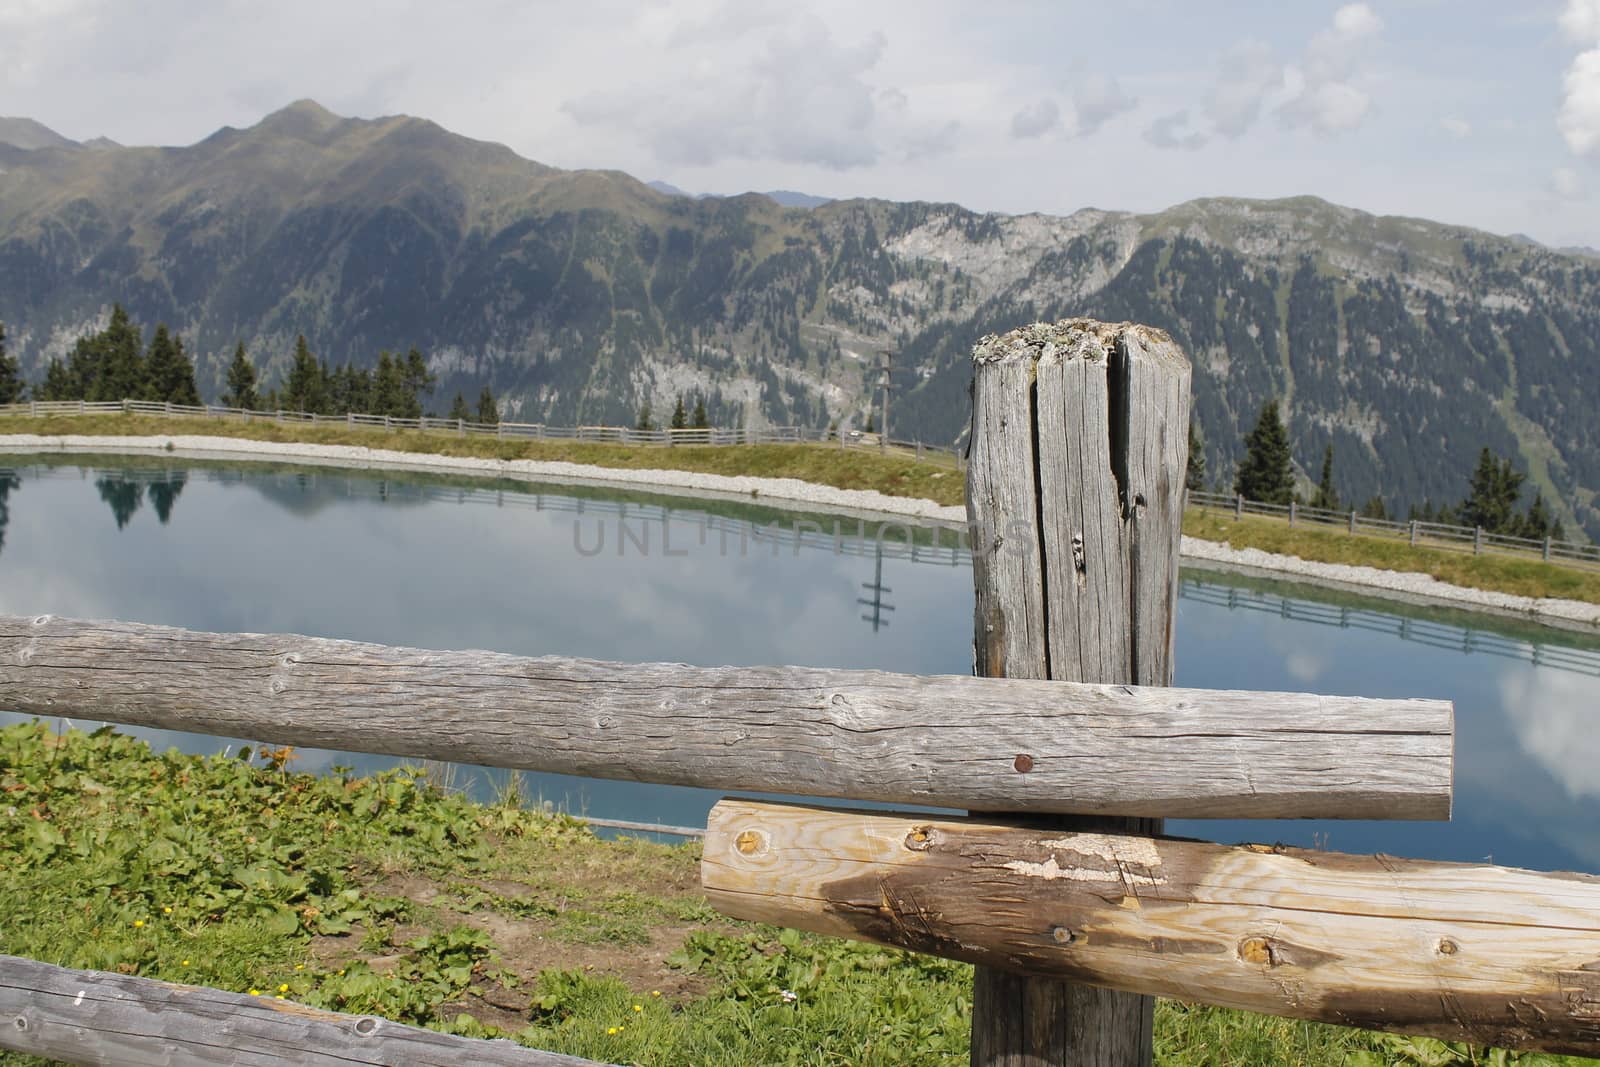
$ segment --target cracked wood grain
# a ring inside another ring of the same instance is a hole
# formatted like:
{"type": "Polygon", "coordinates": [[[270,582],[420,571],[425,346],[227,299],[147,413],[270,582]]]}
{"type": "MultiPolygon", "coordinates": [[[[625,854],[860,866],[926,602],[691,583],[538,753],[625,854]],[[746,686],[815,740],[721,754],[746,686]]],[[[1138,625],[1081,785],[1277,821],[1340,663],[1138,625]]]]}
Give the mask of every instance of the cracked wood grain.
{"type": "Polygon", "coordinates": [[[214,634],[132,623],[0,616],[0,708],[286,744],[626,780],[960,808],[1213,816],[1440,818],[1449,814],[1453,712],[1449,703],[1090,685],[789,667],[700,667],[409,649],[290,635],[214,634]]]}
{"type": "Polygon", "coordinates": [[[1006,825],[983,820],[842,811],[725,799],[710,813],[701,877],[711,903],[730,916],[907,948],[971,962],[1000,973],[1048,978],[1283,1016],[1509,1048],[1594,1057],[1600,1054],[1600,877],[1252,845],[1230,846],[1169,838],[1006,825]]]}
{"type": "MultiPolygon", "coordinates": [[[[1037,546],[1040,556],[1027,567],[974,564],[976,673],[986,676],[1162,686],[1170,684],[1188,424],[1190,367],[1166,333],[1142,326],[1073,319],[1053,324],[1037,324],[981,340],[974,350],[973,418],[967,494],[975,549],[1001,536],[1037,546]]],[[[1151,1062],[1152,1001],[1098,987],[1025,977],[980,966],[975,982],[972,1064],[990,1067],[1072,1064],[1076,1067],[1143,1067],[1151,1062]]],[[[1159,820],[1147,819],[1114,823],[1062,820],[1058,825],[1081,829],[1093,825],[1146,833],[1159,832],[1159,820]]],[[[1246,769],[1247,792],[1266,780],[1246,769]]],[[[1078,816],[1104,816],[1104,809],[1077,809],[1078,816]]],[[[1142,815],[1189,814],[1177,807],[1142,815]]]]}

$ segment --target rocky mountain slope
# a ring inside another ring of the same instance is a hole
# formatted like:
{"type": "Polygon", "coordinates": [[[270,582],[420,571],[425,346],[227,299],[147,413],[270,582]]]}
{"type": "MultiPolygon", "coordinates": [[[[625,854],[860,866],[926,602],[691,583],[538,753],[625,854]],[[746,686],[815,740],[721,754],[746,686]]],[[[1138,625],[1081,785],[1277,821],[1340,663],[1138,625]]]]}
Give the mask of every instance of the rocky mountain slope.
{"type": "Polygon", "coordinates": [[[952,442],[964,431],[968,350],[976,336],[1039,318],[1084,314],[1152,323],[1169,329],[1190,352],[1211,477],[1225,482],[1240,451],[1239,436],[1269,397],[1283,397],[1297,460],[1312,472],[1332,443],[1340,491],[1358,501],[1380,492],[1392,506],[1459,499],[1482,445],[1519,457],[1564,515],[1600,535],[1600,261],[1460,227],[1370,215],[1310,198],[1268,202],[1203,199],[1152,216],[1085,209],[1069,217],[981,215],[954,205],[851,200],[790,209],[763,195],[698,199],[664,194],[620,172],[555,170],[416,118],[343,119],[302,101],[245,130],[226,128],[194,146],[152,149],[73,143],[23,119],[0,122],[0,319],[31,377],[120,301],[143,323],[168,322],[199,356],[202,393],[214,397],[236,338],[273,374],[282,372],[298,332],[330,362],[374,362],[379,350],[421,346],[442,378],[435,406],[488,380],[518,418],[568,422],[629,422],[645,398],[661,413],[679,397],[705,396],[715,421],[821,424],[864,421],[879,351],[895,350],[894,436],[952,442]]]}

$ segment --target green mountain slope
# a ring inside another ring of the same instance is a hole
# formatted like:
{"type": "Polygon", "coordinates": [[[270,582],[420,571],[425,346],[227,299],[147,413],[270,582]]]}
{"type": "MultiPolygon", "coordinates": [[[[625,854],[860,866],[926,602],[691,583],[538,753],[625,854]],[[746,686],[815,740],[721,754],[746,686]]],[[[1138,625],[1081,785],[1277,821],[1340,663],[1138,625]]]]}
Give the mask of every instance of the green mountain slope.
{"type": "Polygon", "coordinates": [[[202,393],[215,397],[235,340],[243,340],[271,379],[285,368],[298,332],[327,360],[373,363],[380,348],[422,347],[441,379],[436,407],[487,380],[505,400],[508,417],[565,422],[630,422],[643,399],[668,412],[677,396],[705,396],[714,421],[823,424],[864,420],[879,351],[895,350],[894,435],[952,442],[964,431],[968,351],[975,337],[1032,319],[1084,314],[1141,320],[1170,329],[1195,359],[1197,404],[1213,476],[1226,481],[1239,452],[1238,436],[1270,395],[1284,396],[1297,459],[1309,468],[1332,443],[1340,491],[1349,499],[1382,493],[1392,505],[1459,499],[1483,444],[1517,456],[1564,512],[1600,537],[1600,261],[1458,227],[1365,214],[1309,198],[1270,202],[1203,199],[1151,216],[1088,210],[1067,217],[983,215],[947,204],[834,201],[799,210],[760,195],[698,199],[665,195],[619,172],[555,170],[416,118],[344,119],[302,100],[247,130],[224,129],[194,146],[161,149],[79,145],[13,120],[0,140],[0,319],[31,377],[120,300],[142,323],[169,322],[199,357],[202,393]]]}

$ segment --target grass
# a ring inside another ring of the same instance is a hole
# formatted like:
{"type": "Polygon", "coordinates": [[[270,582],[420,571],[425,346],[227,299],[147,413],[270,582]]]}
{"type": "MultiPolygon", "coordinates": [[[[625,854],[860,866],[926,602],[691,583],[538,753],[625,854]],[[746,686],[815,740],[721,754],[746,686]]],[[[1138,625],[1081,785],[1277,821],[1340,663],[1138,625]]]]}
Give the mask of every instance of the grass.
{"type": "Polygon", "coordinates": [[[862,447],[845,450],[821,444],[780,444],[736,446],[657,446],[527,439],[501,439],[484,436],[453,437],[449,434],[336,425],[278,424],[266,419],[246,423],[236,420],[127,415],[0,417],[0,434],[57,435],[202,435],[266,441],[362,446],[408,452],[509,460],[559,461],[622,469],[666,469],[739,476],[797,479],[844,489],[871,489],[890,495],[958,505],[964,501],[963,479],[953,456],[930,452],[918,463],[914,453],[896,450],[883,454],[862,447]]]}
{"type": "Polygon", "coordinates": [[[1330,528],[1294,526],[1270,517],[1246,515],[1236,520],[1228,509],[1190,509],[1184,517],[1184,534],[1210,541],[1231,543],[1235,548],[1253,548],[1319,562],[1360,565],[1400,571],[1421,572],[1453,585],[1533,597],[1554,597],[1600,604],[1600,572],[1558,565],[1524,557],[1491,553],[1477,555],[1382,538],[1349,535],[1330,528]]]}
{"type": "MultiPolygon", "coordinates": [[[[513,440],[345,426],[143,416],[0,417],[0,435],[25,433],[51,435],[211,435],[254,440],[364,446],[409,452],[485,458],[560,461],[623,469],[669,469],[729,475],[795,479],[845,489],[870,489],[892,496],[931,500],[942,505],[960,505],[964,499],[964,478],[951,456],[929,452],[921,463],[911,454],[801,444],[661,447],[563,441],[513,440]]],[[[1491,552],[1480,556],[1374,537],[1353,537],[1328,529],[1289,525],[1280,519],[1247,515],[1237,522],[1226,509],[1192,509],[1185,515],[1184,532],[1195,537],[1318,561],[1424,573],[1454,585],[1534,597],[1554,597],[1600,604],[1600,572],[1491,552]]]]}
{"type": "MultiPolygon", "coordinates": [[[[972,972],[964,964],[719,918],[697,892],[697,847],[599,840],[578,822],[505,804],[478,805],[440,789],[416,769],[364,778],[294,774],[288,749],[210,758],[159,752],[109,729],[60,734],[34,721],[0,728],[0,911],[0,951],[50,962],[271,996],[343,1011],[369,1013],[473,1036],[509,1036],[526,1044],[619,1064],[957,1065],[966,1063],[972,972]]],[[[1261,1067],[1326,1065],[1578,1064],[1592,1061],[1499,1053],[1162,1001],[1156,1015],[1157,1062],[1174,1067],[1261,1067]]],[[[0,1065],[40,1062],[0,1053],[0,1065]]]]}

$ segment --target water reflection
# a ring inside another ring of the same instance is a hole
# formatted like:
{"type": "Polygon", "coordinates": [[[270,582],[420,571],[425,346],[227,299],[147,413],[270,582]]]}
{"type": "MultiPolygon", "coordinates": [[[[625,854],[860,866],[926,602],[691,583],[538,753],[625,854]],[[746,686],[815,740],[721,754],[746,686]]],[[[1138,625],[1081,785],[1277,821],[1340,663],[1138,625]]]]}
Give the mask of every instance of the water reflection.
{"type": "Polygon", "coordinates": [[[0,551],[4,550],[6,529],[9,519],[9,495],[21,485],[21,478],[13,471],[0,469],[0,551]]]}
{"type": "Polygon", "coordinates": [[[166,525],[170,520],[173,507],[187,480],[187,472],[180,470],[164,470],[153,472],[116,472],[103,474],[95,478],[94,484],[102,501],[110,507],[118,530],[124,530],[144,503],[147,494],[161,525],[166,525]]]}
{"type": "MultiPolygon", "coordinates": [[[[1574,672],[1600,678],[1600,650],[1563,644],[1561,631],[1525,626],[1518,637],[1481,624],[1492,616],[1476,616],[1479,625],[1439,621],[1443,612],[1433,611],[1433,618],[1419,611],[1408,615],[1403,607],[1390,603],[1376,608],[1369,597],[1366,605],[1337,601],[1339,594],[1321,590],[1317,594],[1330,600],[1309,600],[1201,572],[1187,572],[1180,584],[1180,599],[1215,605],[1234,611],[1260,612],[1297,623],[1378,633],[1429,647],[1526,661],[1534,666],[1574,672]]],[[[1291,662],[1286,664],[1291,675],[1304,682],[1314,682],[1324,669],[1326,659],[1315,646],[1278,647],[1291,662]]],[[[1582,639],[1572,635],[1565,640],[1578,641],[1582,639]]]]}
{"type": "MultiPolygon", "coordinates": [[[[827,515],[798,515],[744,502],[702,502],[616,491],[314,469],[118,461],[97,464],[79,457],[0,470],[0,612],[126,619],[226,632],[292,632],[410,646],[714,665],[784,663],[936,674],[971,672],[971,560],[952,533],[827,515]]],[[[1452,823],[1172,821],[1172,831],[1221,840],[1259,840],[1553,869],[1600,869],[1600,640],[1466,613],[1419,608],[1249,578],[1186,570],[1180,588],[1176,682],[1184,686],[1452,699],[1457,705],[1457,815],[1452,823]]],[[[528,795],[592,815],[701,825],[715,794],[704,791],[532,774],[528,795]]],[[[297,766],[310,771],[346,763],[366,772],[394,763],[385,758],[307,751],[297,766]]],[[[135,731],[195,751],[220,751],[219,739],[135,731]]],[[[485,797],[506,782],[499,771],[459,770],[485,797]]]]}

